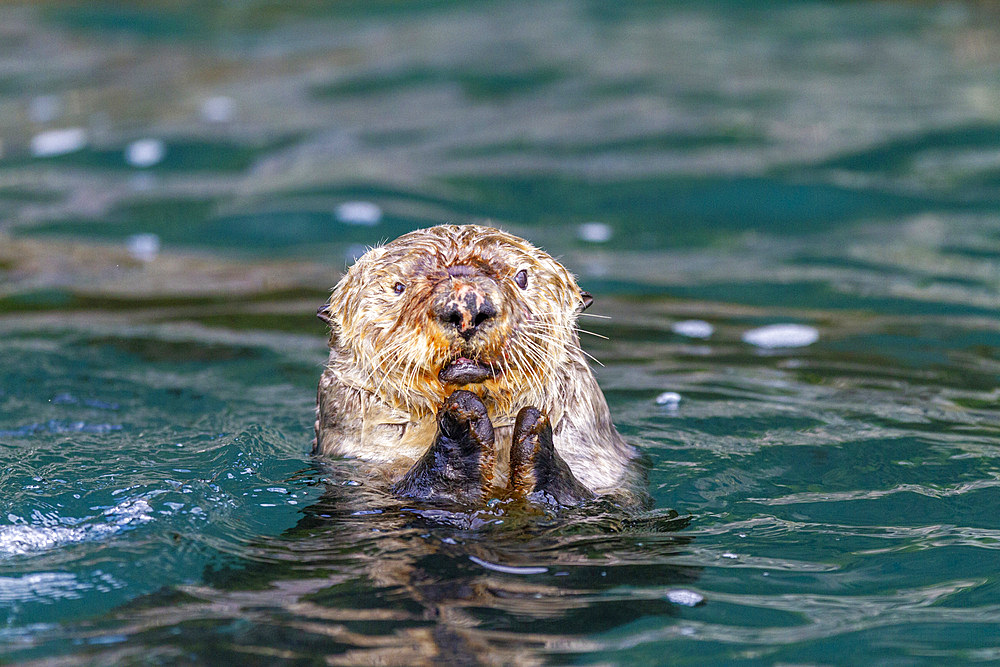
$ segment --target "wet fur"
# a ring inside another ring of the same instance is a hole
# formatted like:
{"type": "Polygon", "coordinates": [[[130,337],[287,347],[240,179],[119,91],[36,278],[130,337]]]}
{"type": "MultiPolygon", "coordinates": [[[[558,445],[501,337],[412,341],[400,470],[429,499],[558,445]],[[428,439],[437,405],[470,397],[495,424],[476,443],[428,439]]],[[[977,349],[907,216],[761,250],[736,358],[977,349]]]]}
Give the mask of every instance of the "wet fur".
{"type": "Polygon", "coordinates": [[[446,225],[412,232],[363,255],[339,282],[321,316],[330,323],[330,356],[318,388],[315,454],[351,457],[372,463],[388,483],[396,483],[432,444],[437,428],[435,416],[445,399],[459,387],[441,381],[439,371],[450,361],[461,355],[485,362],[498,373],[481,382],[460,387],[477,394],[488,408],[497,447],[493,486],[501,490],[507,485],[513,423],[521,407],[533,406],[546,415],[553,428],[555,448],[580,483],[598,495],[615,494],[627,502],[642,494],[636,487],[635,449],[625,443],[613,426],[608,407],[580,347],[575,321],[587,301],[572,275],[549,255],[516,236],[489,227],[446,225]],[[446,331],[432,314],[436,287],[450,278],[448,268],[469,265],[492,278],[499,312],[479,334],[466,341],[446,331]],[[527,270],[528,286],[522,289],[514,278],[520,270],[527,270]]]}

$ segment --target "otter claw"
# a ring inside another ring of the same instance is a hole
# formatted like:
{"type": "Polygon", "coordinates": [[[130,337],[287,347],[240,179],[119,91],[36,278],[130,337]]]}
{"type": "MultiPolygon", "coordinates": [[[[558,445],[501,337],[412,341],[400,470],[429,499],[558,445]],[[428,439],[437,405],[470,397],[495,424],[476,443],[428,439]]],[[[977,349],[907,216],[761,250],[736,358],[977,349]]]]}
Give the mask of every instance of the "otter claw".
{"type": "Polygon", "coordinates": [[[594,494],[577,480],[566,463],[555,450],[551,425],[547,416],[534,407],[529,406],[521,409],[515,421],[510,456],[510,474],[512,495],[550,504],[570,505],[594,498],[594,494]]]}
{"type": "Polygon", "coordinates": [[[438,431],[433,444],[392,489],[396,495],[427,500],[450,500],[465,503],[483,502],[491,487],[495,453],[493,428],[485,406],[478,396],[469,391],[457,390],[447,398],[437,414],[438,431]]]}

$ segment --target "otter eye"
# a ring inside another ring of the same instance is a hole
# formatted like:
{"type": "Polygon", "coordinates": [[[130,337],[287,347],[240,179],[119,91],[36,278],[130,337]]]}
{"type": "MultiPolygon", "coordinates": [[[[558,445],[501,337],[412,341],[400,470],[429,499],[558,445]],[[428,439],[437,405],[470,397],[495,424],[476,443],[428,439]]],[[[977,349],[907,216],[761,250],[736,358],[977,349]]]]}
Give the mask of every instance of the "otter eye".
{"type": "Polygon", "coordinates": [[[392,290],[398,295],[402,294],[405,290],[405,285],[400,282],[396,282],[392,290]]]}
{"type": "Polygon", "coordinates": [[[528,276],[526,270],[522,269],[515,275],[514,279],[517,285],[522,289],[526,289],[528,284],[528,276]]]}

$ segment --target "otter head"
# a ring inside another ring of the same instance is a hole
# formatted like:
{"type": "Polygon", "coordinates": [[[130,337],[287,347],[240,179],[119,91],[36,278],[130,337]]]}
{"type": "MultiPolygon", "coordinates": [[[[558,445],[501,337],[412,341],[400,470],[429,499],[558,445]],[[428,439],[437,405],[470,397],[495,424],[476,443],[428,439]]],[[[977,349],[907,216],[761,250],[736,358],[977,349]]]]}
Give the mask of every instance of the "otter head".
{"type": "Polygon", "coordinates": [[[350,381],[360,388],[371,392],[390,405],[416,417],[434,413],[445,398],[458,388],[469,389],[504,412],[529,401],[544,406],[546,394],[553,394],[554,370],[569,362],[567,356],[580,349],[574,323],[579,312],[591,303],[590,295],[581,292],[571,274],[547,254],[518,237],[487,227],[446,225],[412,232],[364,254],[351,268],[335,288],[329,304],[320,310],[320,316],[331,324],[331,344],[350,369],[359,370],[350,381]]]}

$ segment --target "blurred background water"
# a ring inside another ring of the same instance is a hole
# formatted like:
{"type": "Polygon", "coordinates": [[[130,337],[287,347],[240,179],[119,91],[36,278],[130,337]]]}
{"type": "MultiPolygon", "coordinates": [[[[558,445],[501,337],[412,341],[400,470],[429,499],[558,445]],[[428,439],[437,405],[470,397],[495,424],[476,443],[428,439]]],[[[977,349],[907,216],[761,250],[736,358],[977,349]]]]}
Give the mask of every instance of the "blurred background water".
{"type": "Polygon", "coordinates": [[[1000,9],[990,2],[538,2],[241,1],[221,3],[48,1],[0,6],[0,653],[4,661],[34,664],[207,663],[271,664],[556,663],[628,664],[985,662],[1000,659],[1000,428],[997,408],[1000,349],[1000,9]],[[620,430],[648,454],[654,508],[628,516],[609,508],[568,519],[434,516],[403,505],[372,515],[349,469],[310,460],[312,408],[326,340],[313,314],[345,267],[368,245],[443,221],[492,223],[524,236],[560,257],[598,299],[586,342],[620,430]]]}

